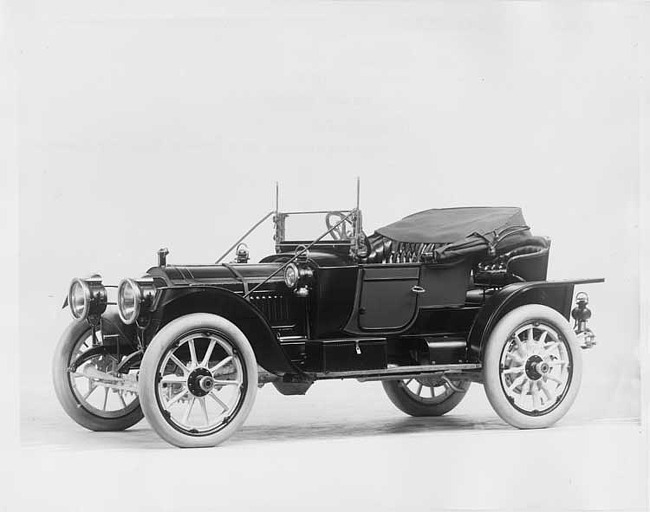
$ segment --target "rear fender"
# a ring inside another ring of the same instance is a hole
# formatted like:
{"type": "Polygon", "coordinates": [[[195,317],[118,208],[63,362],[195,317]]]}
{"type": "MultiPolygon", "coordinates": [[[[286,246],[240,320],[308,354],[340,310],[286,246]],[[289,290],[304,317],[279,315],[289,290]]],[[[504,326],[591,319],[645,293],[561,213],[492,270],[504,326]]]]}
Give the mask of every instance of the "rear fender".
{"type": "Polygon", "coordinates": [[[539,304],[547,306],[559,312],[569,321],[573,299],[574,288],[576,284],[586,284],[602,282],[601,278],[589,280],[524,282],[507,285],[496,292],[485,304],[473,322],[468,338],[469,352],[469,360],[479,362],[483,360],[484,347],[492,331],[500,319],[515,308],[529,304],[539,304]]]}
{"type": "Polygon", "coordinates": [[[187,314],[196,313],[210,313],[224,317],[234,323],[244,334],[250,342],[259,365],[269,372],[280,375],[286,373],[300,373],[287,356],[271,327],[259,310],[242,297],[228,290],[222,288],[206,286],[168,289],[157,307],[161,311],[156,332],[165,325],[175,319],[187,314]]]}

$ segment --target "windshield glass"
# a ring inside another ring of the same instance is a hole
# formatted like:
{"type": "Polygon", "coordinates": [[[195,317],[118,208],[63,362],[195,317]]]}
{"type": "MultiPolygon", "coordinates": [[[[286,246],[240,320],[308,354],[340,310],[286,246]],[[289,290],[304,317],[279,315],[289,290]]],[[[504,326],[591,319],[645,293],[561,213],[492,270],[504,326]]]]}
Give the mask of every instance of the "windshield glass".
{"type": "MultiPolygon", "coordinates": [[[[350,211],[320,211],[318,212],[293,212],[283,214],[284,218],[284,234],[283,241],[312,241],[318,238],[327,230],[337,225],[347,215],[351,213],[350,211]]],[[[351,219],[345,221],[322,238],[322,242],[341,241],[348,241],[352,236],[353,232],[351,219]]]]}

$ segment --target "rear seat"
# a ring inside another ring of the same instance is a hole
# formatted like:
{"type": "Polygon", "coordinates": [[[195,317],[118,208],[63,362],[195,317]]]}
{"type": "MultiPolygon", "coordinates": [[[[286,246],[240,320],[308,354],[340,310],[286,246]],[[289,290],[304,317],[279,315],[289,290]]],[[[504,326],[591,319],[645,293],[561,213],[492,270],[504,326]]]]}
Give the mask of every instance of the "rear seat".
{"type": "Polygon", "coordinates": [[[532,237],[523,245],[517,246],[499,254],[494,258],[480,262],[474,270],[473,278],[475,286],[482,288],[501,287],[507,284],[521,280],[530,281],[546,279],[548,257],[551,241],[546,237],[532,237]]]}
{"type": "MultiPolygon", "coordinates": [[[[482,303],[494,293],[495,289],[520,280],[545,280],[547,268],[550,239],[545,237],[533,237],[526,240],[524,245],[506,247],[494,257],[479,262],[474,269],[473,276],[473,287],[467,291],[466,302],[471,304],[482,303]]],[[[371,248],[370,254],[360,262],[377,264],[396,263],[415,263],[420,261],[423,253],[433,253],[438,244],[410,243],[398,242],[373,232],[368,238],[371,248]]]]}

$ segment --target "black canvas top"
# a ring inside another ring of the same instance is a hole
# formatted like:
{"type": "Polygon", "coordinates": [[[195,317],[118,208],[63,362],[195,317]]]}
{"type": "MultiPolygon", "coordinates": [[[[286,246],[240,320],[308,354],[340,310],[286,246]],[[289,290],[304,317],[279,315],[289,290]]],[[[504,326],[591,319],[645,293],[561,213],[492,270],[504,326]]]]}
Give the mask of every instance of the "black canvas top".
{"type": "Polygon", "coordinates": [[[456,242],[468,236],[476,233],[486,235],[492,232],[498,233],[511,226],[526,226],[521,209],[516,207],[464,207],[460,208],[431,209],[413,214],[377,230],[382,235],[395,241],[415,243],[449,243],[456,242]]]}
{"type": "Polygon", "coordinates": [[[524,239],[532,237],[520,208],[516,207],[460,207],[458,208],[432,209],[416,213],[376,230],[378,234],[399,242],[435,244],[436,259],[440,261],[454,257],[486,250],[495,251],[497,246],[504,238],[508,237],[508,242],[520,242],[524,239]]]}

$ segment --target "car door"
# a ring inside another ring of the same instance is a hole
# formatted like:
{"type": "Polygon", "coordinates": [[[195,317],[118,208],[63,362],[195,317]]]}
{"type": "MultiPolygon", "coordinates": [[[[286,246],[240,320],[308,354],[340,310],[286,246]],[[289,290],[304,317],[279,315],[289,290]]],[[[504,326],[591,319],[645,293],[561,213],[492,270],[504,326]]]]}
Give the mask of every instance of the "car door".
{"type": "Polygon", "coordinates": [[[399,263],[395,264],[375,264],[361,265],[358,277],[357,303],[359,328],[364,331],[381,330],[398,330],[409,324],[416,312],[419,295],[423,290],[418,286],[421,266],[419,263],[399,263]]]}

